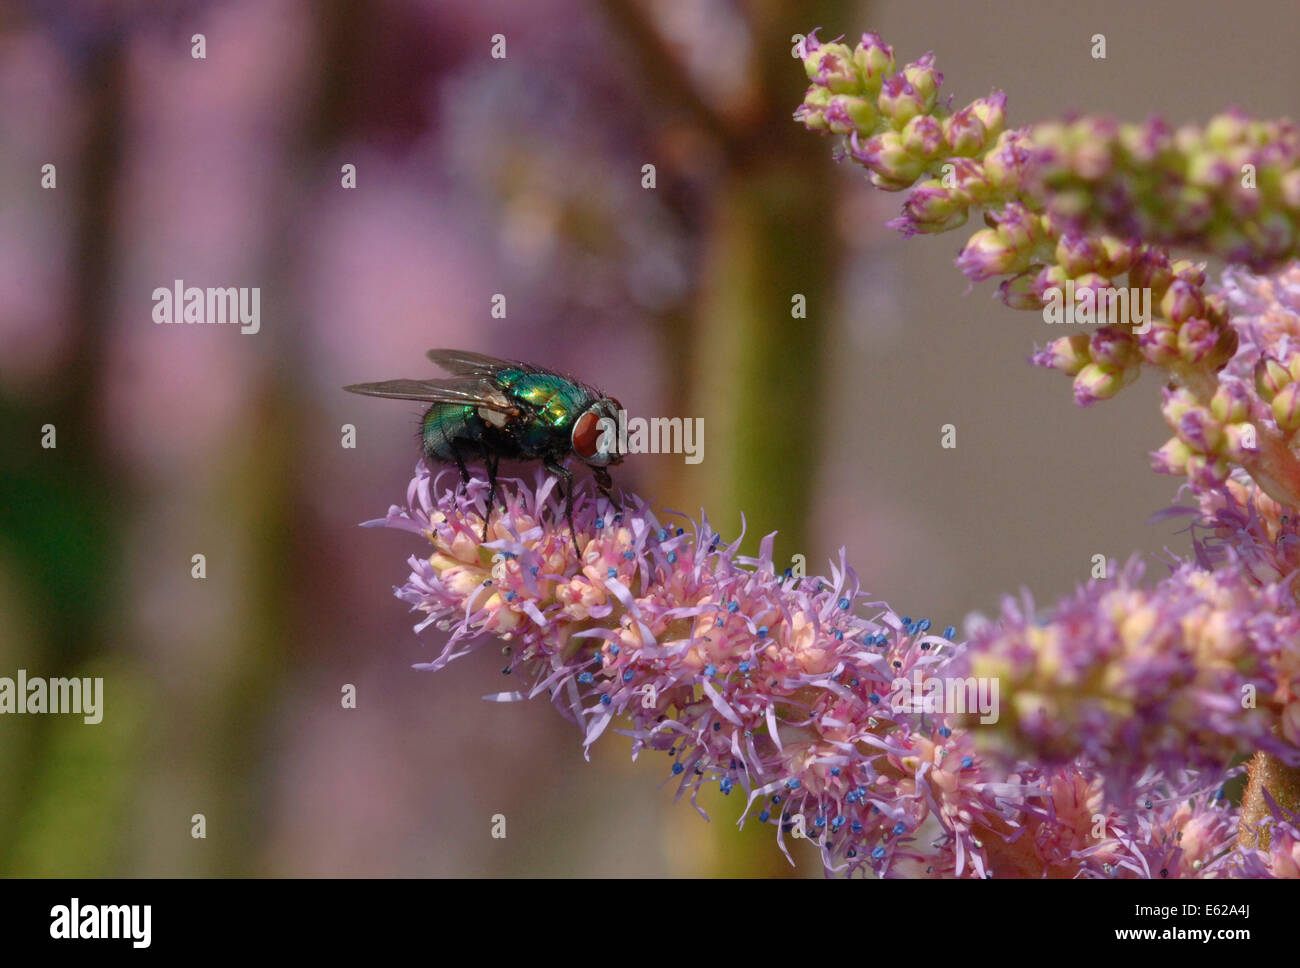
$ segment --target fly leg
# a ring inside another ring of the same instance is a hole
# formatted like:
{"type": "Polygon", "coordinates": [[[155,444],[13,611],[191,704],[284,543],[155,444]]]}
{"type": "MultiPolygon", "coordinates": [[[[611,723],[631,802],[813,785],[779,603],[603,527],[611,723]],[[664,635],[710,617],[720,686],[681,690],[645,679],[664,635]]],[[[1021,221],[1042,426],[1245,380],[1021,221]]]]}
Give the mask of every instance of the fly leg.
{"type": "Polygon", "coordinates": [[[462,480],[462,485],[466,490],[470,481],[470,477],[464,459],[456,442],[454,440],[450,442],[450,448],[455,463],[459,470],[462,480]]]}
{"type": "Polygon", "coordinates": [[[622,509],[620,504],[615,498],[612,493],[613,482],[607,469],[603,467],[592,467],[593,474],[601,494],[609,501],[616,511],[621,513],[622,509]]]}
{"type": "MultiPolygon", "coordinates": [[[[455,440],[450,440],[449,447],[453,458],[462,478],[462,489],[467,495],[470,476],[464,458],[459,445],[455,440]]],[[[487,523],[491,513],[492,502],[490,497],[484,521],[484,529],[483,540],[486,540],[487,523]]]]}
{"type": "Polygon", "coordinates": [[[573,474],[568,469],[551,458],[547,458],[544,462],[545,469],[563,480],[562,489],[564,493],[566,513],[566,519],[570,528],[575,550],[581,559],[581,551],[578,546],[576,538],[576,530],[573,520],[573,474]]]}
{"type": "Polygon", "coordinates": [[[492,512],[495,507],[497,492],[497,472],[499,457],[491,453],[485,444],[483,448],[483,455],[487,470],[490,488],[487,511],[484,520],[482,541],[487,541],[488,527],[492,512]]]}

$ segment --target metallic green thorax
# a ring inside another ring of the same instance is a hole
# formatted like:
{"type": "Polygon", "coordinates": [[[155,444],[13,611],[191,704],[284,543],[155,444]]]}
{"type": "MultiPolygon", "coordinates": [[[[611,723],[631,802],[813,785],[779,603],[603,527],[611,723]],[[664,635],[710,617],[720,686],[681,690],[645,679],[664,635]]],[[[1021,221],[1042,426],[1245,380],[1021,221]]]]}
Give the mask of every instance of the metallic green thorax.
{"type": "Polygon", "coordinates": [[[506,370],[497,374],[497,381],[506,393],[539,409],[537,419],[551,427],[557,428],[566,426],[586,409],[594,400],[589,390],[558,375],[549,373],[526,372],[521,370],[506,370]]]}

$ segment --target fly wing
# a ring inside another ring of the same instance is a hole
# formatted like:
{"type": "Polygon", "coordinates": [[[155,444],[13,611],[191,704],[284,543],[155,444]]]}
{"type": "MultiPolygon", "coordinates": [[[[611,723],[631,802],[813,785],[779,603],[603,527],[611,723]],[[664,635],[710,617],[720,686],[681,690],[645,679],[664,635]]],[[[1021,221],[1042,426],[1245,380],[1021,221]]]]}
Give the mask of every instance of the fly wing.
{"type": "Polygon", "coordinates": [[[490,377],[504,369],[519,369],[530,371],[536,369],[526,364],[507,361],[480,354],[467,351],[448,349],[430,349],[426,355],[431,361],[447,372],[462,376],[490,377]]]}
{"type": "Polygon", "coordinates": [[[478,379],[417,380],[399,379],[373,383],[357,384],[344,387],[349,392],[385,398],[412,400],[433,403],[445,403],[477,406],[512,415],[518,413],[518,407],[490,381],[478,379]]]}

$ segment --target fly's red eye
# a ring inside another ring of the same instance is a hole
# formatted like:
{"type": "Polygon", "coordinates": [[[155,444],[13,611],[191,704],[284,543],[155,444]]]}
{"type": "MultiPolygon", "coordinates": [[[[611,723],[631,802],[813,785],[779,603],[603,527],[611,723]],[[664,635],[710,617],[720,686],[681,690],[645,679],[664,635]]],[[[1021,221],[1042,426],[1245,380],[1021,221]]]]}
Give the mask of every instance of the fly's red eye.
{"type": "Polygon", "coordinates": [[[588,411],[581,415],[575,424],[572,434],[573,447],[576,454],[584,460],[596,456],[598,444],[601,434],[599,419],[594,412],[588,411]]]}

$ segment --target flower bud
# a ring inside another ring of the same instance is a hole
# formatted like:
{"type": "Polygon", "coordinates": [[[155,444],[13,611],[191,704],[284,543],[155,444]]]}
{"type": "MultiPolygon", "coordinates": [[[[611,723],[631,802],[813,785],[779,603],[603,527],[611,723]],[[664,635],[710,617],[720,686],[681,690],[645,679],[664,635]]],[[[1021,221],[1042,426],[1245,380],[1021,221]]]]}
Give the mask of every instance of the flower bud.
{"type": "Polygon", "coordinates": [[[1271,403],[1279,392],[1293,381],[1293,375],[1278,360],[1263,354],[1254,366],[1254,377],[1256,390],[1260,397],[1267,402],[1271,403]]]}
{"type": "Polygon", "coordinates": [[[1218,343],[1219,333],[1207,320],[1193,318],[1185,321],[1178,329],[1178,343],[1179,353],[1183,360],[1189,363],[1197,363],[1208,359],[1218,343]]]}
{"type": "Polygon", "coordinates": [[[972,156],[977,155],[985,146],[988,135],[983,123],[976,117],[972,107],[968,105],[943,122],[945,142],[950,152],[955,155],[972,156]]]}
{"type": "Polygon", "coordinates": [[[1106,367],[1094,362],[1084,366],[1074,380],[1074,397],[1077,404],[1083,406],[1112,397],[1139,375],[1139,368],[1133,367],[1123,370],[1106,367]]]}
{"type": "Polygon", "coordinates": [[[893,131],[885,131],[860,144],[855,136],[850,137],[850,155],[881,178],[879,183],[874,177],[872,182],[890,190],[900,190],[911,185],[923,171],[923,163],[910,155],[903,145],[900,133],[893,131]]]}
{"type": "Polygon", "coordinates": [[[1247,419],[1249,412],[1249,399],[1245,389],[1240,383],[1221,383],[1213,395],[1209,404],[1209,410],[1216,421],[1222,424],[1235,424],[1247,419]]]}
{"type": "Polygon", "coordinates": [[[1062,337],[1052,341],[1043,349],[1038,351],[1033,357],[1034,364],[1057,370],[1071,376],[1078,374],[1091,361],[1088,336],[1081,334],[1074,334],[1067,337],[1062,337]]]}
{"type": "Polygon", "coordinates": [[[877,101],[881,115],[888,119],[896,129],[900,129],[909,121],[926,110],[924,97],[901,73],[884,78],[882,89],[877,101]]]}
{"type": "Polygon", "coordinates": [[[1157,320],[1152,322],[1149,329],[1138,337],[1139,344],[1144,360],[1156,366],[1167,367],[1180,358],[1178,343],[1178,328],[1166,320],[1157,320]]]}
{"type": "Polygon", "coordinates": [[[895,62],[893,48],[882,41],[878,35],[873,33],[864,33],[861,40],[853,52],[853,64],[870,92],[878,91],[883,77],[893,73],[895,69],[895,62]]]}
{"type": "Polygon", "coordinates": [[[1136,354],[1136,344],[1133,338],[1128,332],[1118,328],[1107,326],[1094,332],[1089,341],[1090,354],[1095,361],[1106,366],[1122,369],[1134,363],[1136,354]]]}
{"type": "Polygon", "coordinates": [[[1163,390],[1163,401],[1160,409],[1171,429],[1177,430],[1177,426],[1181,419],[1199,406],[1196,396],[1189,390],[1182,386],[1163,390]]]}
{"type": "Polygon", "coordinates": [[[928,112],[932,110],[937,100],[938,90],[943,81],[943,76],[934,66],[935,58],[933,52],[928,52],[916,61],[905,66],[901,73],[923,99],[923,111],[928,112]]]}
{"type": "Polygon", "coordinates": [[[1162,250],[1145,246],[1137,254],[1129,271],[1129,287],[1142,289],[1146,288],[1152,290],[1153,298],[1162,300],[1163,296],[1173,279],[1167,254],[1162,250]]]}
{"type": "Polygon", "coordinates": [[[804,124],[808,129],[816,131],[828,131],[829,127],[826,116],[826,110],[830,103],[832,96],[828,89],[819,85],[811,85],[807,91],[803,103],[795,110],[794,119],[804,124]]]}
{"type": "Polygon", "coordinates": [[[1169,440],[1160,448],[1151,454],[1153,469],[1159,473],[1182,475],[1186,472],[1189,459],[1192,455],[1192,451],[1178,438],[1174,437],[1169,440]]]}
{"type": "Polygon", "coordinates": [[[1204,303],[1199,288],[1182,279],[1175,279],[1169,286],[1160,302],[1161,315],[1176,323],[1183,323],[1191,318],[1203,315],[1204,303]]]}
{"type": "Polygon", "coordinates": [[[815,83],[825,86],[834,94],[859,93],[860,87],[849,48],[841,43],[828,43],[808,53],[805,59],[805,68],[808,78],[815,83]]]}
{"type": "Polygon", "coordinates": [[[1075,234],[1065,234],[1058,241],[1055,253],[1056,260],[1070,276],[1076,277],[1094,269],[1100,254],[1100,246],[1094,238],[1075,234]]]}
{"type": "Polygon", "coordinates": [[[1042,224],[1039,216],[1023,205],[1014,202],[1006,204],[1001,211],[990,216],[995,225],[999,237],[1008,245],[1026,254],[1043,238],[1042,224]]]}
{"type": "Polygon", "coordinates": [[[1287,433],[1293,432],[1300,428],[1300,383],[1290,383],[1278,392],[1272,402],[1272,409],[1274,418],[1280,429],[1287,433]]]}
{"type": "Polygon", "coordinates": [[[919,115],[910,120],[904,127],[901,133],[904,146],[911,156],[928,160],[937,156],[944,145],[944,136],[943,125],[936,119],[928,115],[919,115]]]}
{"type": "Polygon", "coordinates": [[[971,236],[956,260],[957,267],[969,278],[978,281],[1027,268],[1028,257],[1023,259],[1015,247],[1003,240],[997,230],[987,228],[978,231],[971,236]]]}
{"type": "Polygon", "coordinates": [[[1176,435],[1193,450],[1205,454],[1212,454],[1217,452],[1223,440],[1222,429],[1213,419],[1207,408],[1198,406],[1189,409],[1172,425],[1176,435]]]}
{"type": "Polygon", "coordinates": [[[918,185],[912,192],[903,206],[902,218],[890,223],[891,227],[899,228],[906,234],[939,232],[958,227],[965,222],[968,215],[968,205],[955,197],[953,192],[943,188],[939,180],[931,179],[918,185]]]}
{"type": "Polygon", "coordinates": [[[1241,463],[1258,452],[1257,432],[1255,426],[1251,423],[1243,421],[1227,425],[1224,429],[1224,440],[1220,449],[1222,454],[1236,463],[1241,463]]]}
{"type": "Polygon", "coordinates": [[[986,132],[986,137],[990,140],[997,137],[1002,133],[1005,126],[1005,118],[1006,96],[1004,92],[994,91],[988,96],[972,102],[970,109],[974,115],[982,124],[986,132]]]}
{"type": "Polygon", "coordinates": [[[1044,301],[1036,283],[1039,270],[1031,266],[1028,270],[1000,283],[998,293],[1002,302],[1010,308],[1020,310],[1039,310],[1043,308],[1044,301]]]}
{"type": "Polygon", "coordinates": [[[824,112],[826,122],[831,132],[838,134],[848,134],[855,131],[870,135],[879,119],[875,106],[872,101],[866,98],[847,95],[832,95],[824,112]]]}

